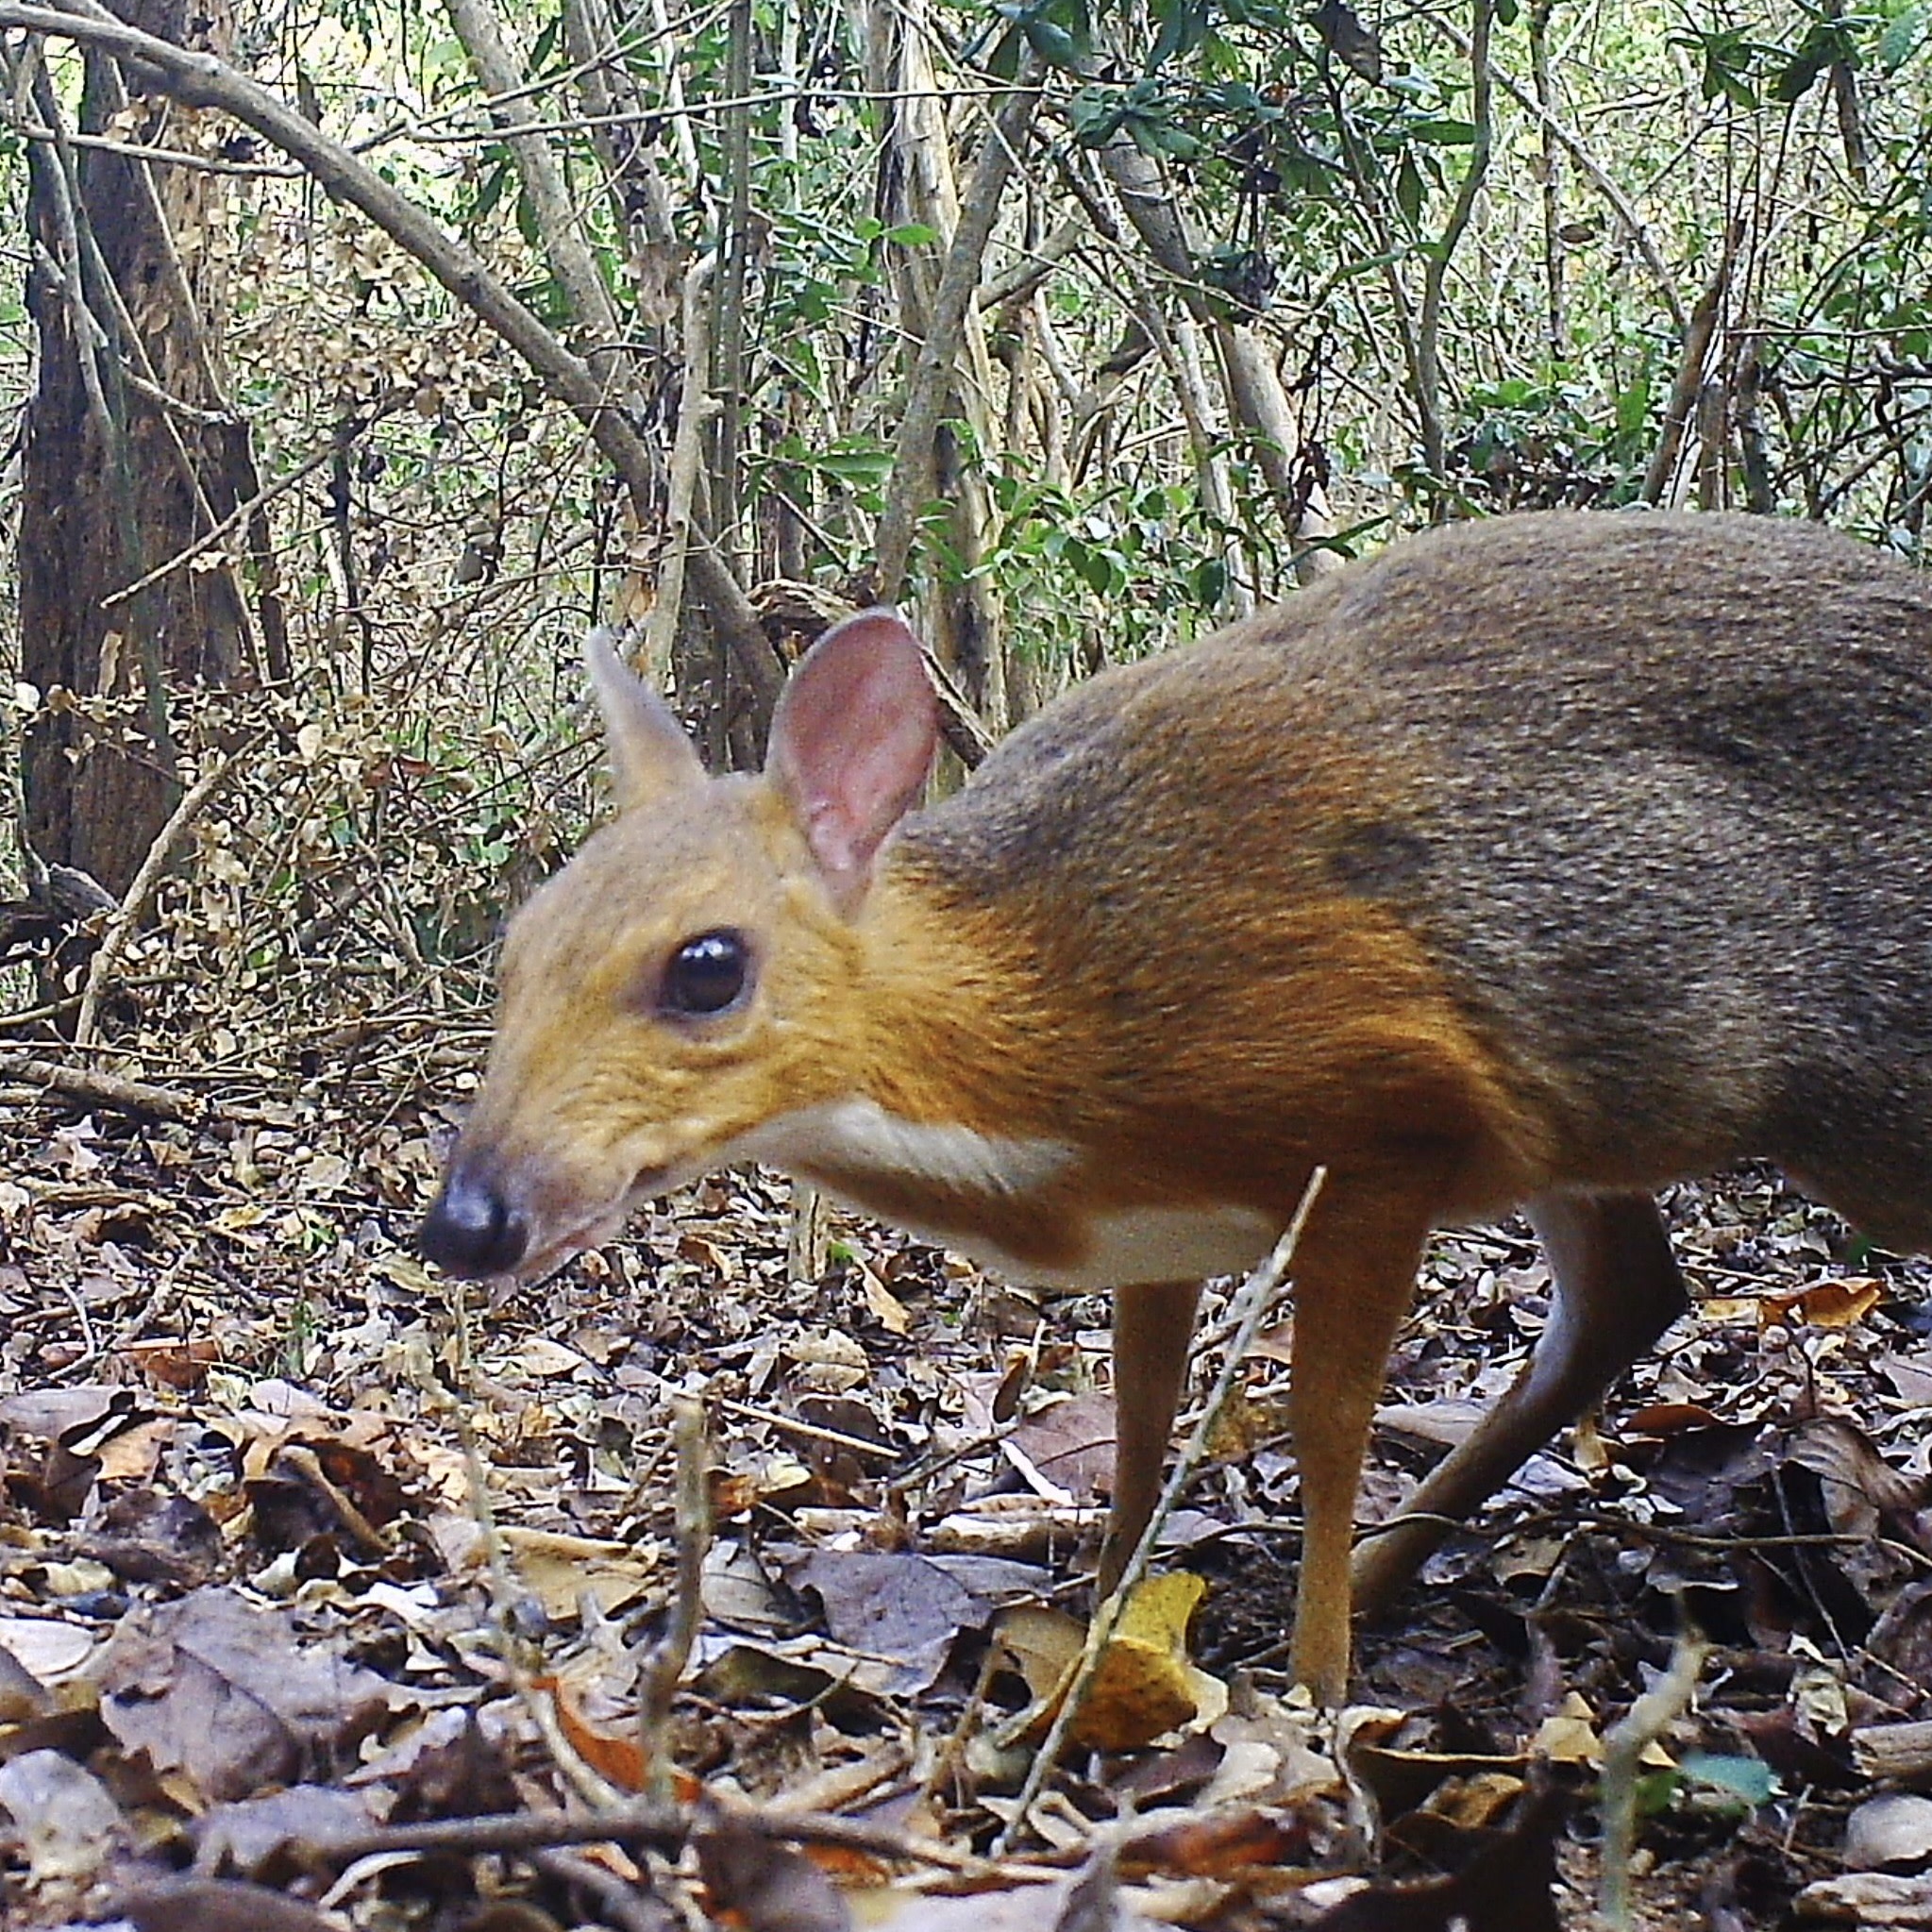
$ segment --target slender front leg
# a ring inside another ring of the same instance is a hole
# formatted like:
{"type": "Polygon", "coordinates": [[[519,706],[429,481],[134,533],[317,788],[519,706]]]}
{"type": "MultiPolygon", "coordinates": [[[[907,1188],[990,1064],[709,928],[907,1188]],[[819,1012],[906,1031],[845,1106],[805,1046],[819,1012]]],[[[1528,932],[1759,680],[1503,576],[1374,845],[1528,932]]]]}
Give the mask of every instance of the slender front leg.
{"type": "Polygon", "coordinates": [[[1302,1557],[1291,1654],[1293,1673],[1326,1705],[1338,1705],[1346,1690],[1351,1660],[1351,1551],[1353,1517],[1369,1434],[1396,1333],[1412,1298],[1428,1217],[1426,1204],[1411,1198],[1352,1193],[1347,1180],[1331,1180],[1327,1196],[1318,1203],[1295,1263],[1290,1419],[1301,1480],[1304,1529],[1302,1557]]]}
{"type": "Polygon", "coordinates": [[[1117,1448],[1112,1505],[1098,1571],[1101,1595],[1112,1590],[1151,1517],[1160,1490],[1165,1459],[1184,1379],[1201,1284],[1184,1282],[1134,1285],[1116,1291],[1113,1337],[1117,1427],[1117,1448]]]}
{"type": "Polygon", "coordinates": [[[1365,1541],[1354,1561],[1356,1600],[1366,1608],[1380,1608],[1410,1579],[1449,1533],[1565,1425],[1574,1420],[1682,1313],[1688,1299],[1655,1201],[1648,1193],[1587,1194],[1551,1193],[1535,1198],[1525,1209],[1553,1268],[1554,1290],[1550,1319],[1522,1373],[1479,1425],[1426,1479],[1402,1515],[1365,1541]]]}

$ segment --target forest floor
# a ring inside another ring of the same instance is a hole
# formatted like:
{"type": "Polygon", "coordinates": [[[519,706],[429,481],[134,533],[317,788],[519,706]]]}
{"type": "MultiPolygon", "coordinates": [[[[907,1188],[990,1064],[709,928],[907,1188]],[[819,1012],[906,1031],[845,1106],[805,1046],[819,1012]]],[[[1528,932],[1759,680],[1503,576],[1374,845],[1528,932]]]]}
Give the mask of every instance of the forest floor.
{"type": "MultiPolygon", "coordinates": [[[[1761,1171],[1675,1192],[1667,1205],[1698,1306],[1615,1391],[1603,1419],[1540,1454],[1361,1642],[1356,1705],[1326,1724],[1289,1690],[1283,1661],[1299,1537],[1280,1347],[1255,1349],[1131,1614],[1024,1823],[1016,1805],[1084,1633],[1095,1505],[1112,1455],[1103,1298],[1021,1296],[890,1232],[835,1216],[824,1279],[791,1278],[789,1188],[760,1174],[718,1177],[639,1217],[625,1241],[497,1305],[458,1308],[408,1248],[445,1121],[397,1101],[384,1117],[213,1089],[177,1124],[18,1094],[0,1144],[0,1924],[126,1923],[149,1932],[308,1932],[347,1926],[542,1932],[560,1925],[817,1932],[890,1923],[904,1932],[1081,1932],[1116,1924],[1520,1932],[1598,1927],[1606,1809],[1636,1807],[1629,1923],[1640,1926],[1932,1925],[1932,1268],[1873,1253],[1761,1171]],[[1602,1769],[1621,1723],[1640,1754],[1634,1775],[1602,1769]],[[671,1427],[674,1397],[708,1432],[671,1427]]],[[[1520,1366],[1547,1310],[1547,1274],[1524,1229],[1441,1236],[1392,1369],[1363,1514],[1381,1516],[1520,1366]]],[[[1196,1392],[1221,1364],[1226,1296],[1209,1296],[1196,1392]]]]}

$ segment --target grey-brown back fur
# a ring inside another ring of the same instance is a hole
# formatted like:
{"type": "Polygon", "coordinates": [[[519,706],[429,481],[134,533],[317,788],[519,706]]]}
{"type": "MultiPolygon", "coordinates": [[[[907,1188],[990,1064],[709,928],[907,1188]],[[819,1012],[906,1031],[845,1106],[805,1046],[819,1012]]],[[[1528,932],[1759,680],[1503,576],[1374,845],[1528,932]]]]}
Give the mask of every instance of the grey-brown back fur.
{"type": "MultiPolygon", "coordinates": [[[[893,855],[956,904],[1031,907],[1027,950],[1044,981],[1084,975],[1117,1010],[1121,1077],[1156,1095],[1164,1054],[1177,1071],[1228,1014],[1214,991],[1259,969],[1291,987],[1297,962],[1280,913],[1285,895],[1346,896],[1392,912],[1417,937],[1459,1007],[1551,1126],[1551,1182],[1642,1185],[1754,1153],[1780,1161],[1880,1238],[1932,1246],[1932,585],[1895,559],[1809,525],[1736,516],[1552,513],[1452,528],[1411,540],[1210,641],[1100,678],[1006,741],[959,798],[905,825],[893,855]]],[[[1269,1041],[1225,1044],[1267,1057],[1269,1041]]]]}

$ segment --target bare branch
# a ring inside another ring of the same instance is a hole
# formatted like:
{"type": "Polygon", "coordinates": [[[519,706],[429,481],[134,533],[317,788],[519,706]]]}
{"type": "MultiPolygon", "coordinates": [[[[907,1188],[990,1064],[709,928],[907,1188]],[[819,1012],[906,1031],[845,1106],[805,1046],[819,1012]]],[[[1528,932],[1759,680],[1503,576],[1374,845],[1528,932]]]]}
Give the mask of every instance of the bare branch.
{"type": "Polygon", "coordinates": [[[251,756],[262,740],[258,734],[208,772],[184,795],[154,840],[114,915],[109,917],[101,946],[90,961],[73,1042],[78,1049],[92,1045],[100,1001],[110,978],[132,937],[177,841],[227,779],[251,756]]]}
{"type": "Polygon", "coordinates": [[[917,512],[931,491],[934,445],[970,305],[979,283],[984,253],[1008,179],[1042,97],[1037,86],[1021,86],[1005,97],[987,129],[945,262],[926,338],[907,393],[895,448],[895,465],[877,536],[877,588],[881,601],[894,602],[901,595],[917,512]]]}
{"type": "MultiPolygon", "coordinates": [[[[280,98],[212,55],[180,47],[119,22],[94,0],[72,0],[71,8],[44,8],[0,0],[0,27],[67,38],[152,69],[160,83],[187,104],[226,111],[299,161],[330,194],[359,209],[515,351],[584,422],[601,452],[622,478],[642,515],[649,515],[658,472],[650,452],[589,364],[568,350],[469,250],[449,237],[426,212],[280,98]]],[[[749,686],[763,699],[774,698],[783,675],[743,587],[709,544],[695,544],[690,560],[691,576],[749,686]]]]}
{"type": "Polygon", "coordinates": [[[527,95],[519,92],[527,78],[503,38],[501,26],[488,0],[445,0],[453,28],[492,96],[491,116],[501,128],[546,254],[576,319],[594,341],[592,355],[602,367],[602,358],[618,356],[619,320],[597,266],[577,226],[579,219],[555,156],[544,136],[529,129],[536,118],[527,95]]]}

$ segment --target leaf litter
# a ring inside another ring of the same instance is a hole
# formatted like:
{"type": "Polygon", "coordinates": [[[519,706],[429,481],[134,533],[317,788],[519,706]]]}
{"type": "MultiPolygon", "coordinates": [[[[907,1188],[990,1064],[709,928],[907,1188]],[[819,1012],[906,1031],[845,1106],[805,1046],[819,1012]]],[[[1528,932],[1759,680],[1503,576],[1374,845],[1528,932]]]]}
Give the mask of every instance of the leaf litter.
{"type": "MultiPolygon", "coordinates": [[[[1615,1391],[1603,1418],[1540,1453],[1361,1644],[1360,1705],[1324,1722],[1285,1676],[1298,1509],[1282,1346],[1263,1340],[1029,1816],[1016,1806],[1082,1644],[1112,1449],[1103,1298],[1034,1299],[882,1228],[838,1218],[823,1280],[794,1278],[786,1185],[758,1172],[716,1177],[640,1216],[625,1240],[497,1304],[458,1305],[407,1250],[443,1122],[420,1100],[394,1096],[376,1127],[241,1089],[209,1095],[199,1127],[37,1098],[0,1144],[0,1924],[184,1929],[688,1927],[709,1919],[744,1932],[1262,1925],[1522,1932],[1598,1924],[1604,1766],[1631,1712],[1701,1633],[1695,1691],[1633,1747],[1629,1923],[1646,1927],[1932,1924],[1932,1270],[1871,1252],[1762,1170],[1672,1193],[1666,1205],[1700,1304],[1615,1391]],[[696,1400],[707,1423],[700,1466],[680,1468],[672,1405],[696,1400]]],[[[1363,1512],[1383,1515],[1517,1372],[1547,1315],[1547,1274],[1523,1231],[1443,1235],[1392,1369],[1363,1512]]],[[[1228,1343],[1210,1296],[1204,1358],[1228,1343]]]]}

